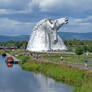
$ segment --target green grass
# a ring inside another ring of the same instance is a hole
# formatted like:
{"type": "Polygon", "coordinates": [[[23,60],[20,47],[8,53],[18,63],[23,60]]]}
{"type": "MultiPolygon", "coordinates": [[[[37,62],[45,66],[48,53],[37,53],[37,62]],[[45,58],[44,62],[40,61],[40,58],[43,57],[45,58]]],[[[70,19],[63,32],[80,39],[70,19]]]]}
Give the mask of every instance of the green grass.
{"type": "Polygon", "coordinates": [[[3,50],[0,50],[0,56],[2,54],[3,50]]]}
{"type": "MultiPolygon", "coordinates": [[[[84,59],[85,61],[86,55],[85,54],[81,55],[79,59],[78,56],[75,54],[61,54],[62,57],[63,55],[63,61],[60,60],[60,55],[56,55],[50,56],[52,55],[48,56],[47,55],[42,57],[45,59],[51,61],[60,62],[71,63],[78,64],[76,63],[84,64],[84,59]]],[[[92,55],[88,55],[87,59],[92,58],[92,55]]]]}
{"type": "Polygon", "coordinates": [[[22,63],[22,68],[26,70],[28,70],[36,72],[40,72],[46,75],[47,76],[51,77],[59,81],[64,81],[64,82],[69,84],[78,86],[82,85],[83,78],[84,72],[83,73],[80,69],[79,71],[80,71],[79,73],[78,70],[74,69],[76,70],[73,69],[73,70],[69,67],[65,68],[67,67],[64,65],[58,65],[50,63],[46,63],[34,62],[27,62],[23,64],[22,63]]]}
{"type": "Polygon", "coordinates": [[[64,64],[56,65],[58,64],[48,63],[44,62],[43,64],[43,62],[34,60],[29,58],[25,56],[18,56],[18,57],[21,61],[21,63],[20,64],[23,69],[29,71],[38,72],[39,74],[39,72],[58,81],[60,81],[74,86],[75,88],[74,92],[92,92],[92,73],[86,70],[83,70],[76,68],[71,67],[64,64]],[[22,59],[25,58],[26,58],[26,62],[22,63],[22,59]]]}
{"type": "MultiPolygon", "coordinates": [[[[78,56],[75,54],[71,54],[62,52],[60,53],[39,53],[42,58],[48,60],[58,62],[62,62],[60,59],[60,56],[63,56],[63,62],[68,63],[72,63],[77,64],[77,63],[84,64],[84,59],[85,61],[86,55],[85,54],[81,55],[79,59],[78,56]]],[[[26,54],[31,54],[29,53],[36,54],[35,52],[27,52],[28,51],[18,49],[18,50],[11,52],[13,51],[6,51],[9,53],[15,56],[16,55],[22,55],[26,52],[26,54]]],[[[92,58],[92,55],[89,54],[87,57],[88,59],[91,58],[92,58]]]]}

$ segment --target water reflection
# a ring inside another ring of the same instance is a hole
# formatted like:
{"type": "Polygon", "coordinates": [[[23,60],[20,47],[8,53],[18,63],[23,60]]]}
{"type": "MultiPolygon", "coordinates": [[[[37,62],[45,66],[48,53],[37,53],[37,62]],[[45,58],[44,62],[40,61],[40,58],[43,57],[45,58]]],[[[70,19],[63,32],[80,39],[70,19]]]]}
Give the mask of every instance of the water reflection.
{"type": "Polygon", "coordinates": [[[41,74],[34,74],[34,76],[37,80],[38,84],[39,82],[40,90],[37,92],[72,92],[72,87],[68,86],[65,85],[60,83],[56,83],[56,81],[50,78],[48,78],[41,74]]]}
{"type": "Polygon", "coordinates": [[[23,71],[18,65],[14,65],[12,68],[8,68],[4,60],[5,59],[0,56],[0,92],[72,92],[73,88],[70,86],[65,85],[60,83],[55,82],[53,79],[49,78],[46,77],[40,74],[35,74],[31,72],[23,71]]]}

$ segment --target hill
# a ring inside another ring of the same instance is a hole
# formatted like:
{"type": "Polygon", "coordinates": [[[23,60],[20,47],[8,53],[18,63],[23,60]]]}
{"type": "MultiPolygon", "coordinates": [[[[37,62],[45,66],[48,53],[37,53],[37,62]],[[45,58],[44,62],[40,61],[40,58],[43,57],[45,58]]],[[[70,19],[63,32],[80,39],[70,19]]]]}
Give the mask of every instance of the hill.
{"type": "MultiPolygon", "coordinates": [[[[63,38],[63,40],[71,40],[75,39],[82,40],[92,40],[92,32],[84,33],[75,33],[69,32],[65,32],[61,33],[63,32],[58,32],[59,35],[61,35],[59,36],[63,38]]],[[[4,36],[0,35],[0,42],[5,41],[10,41],[11,40],[16,41],[20,41],[27,40],[28,41],[30,36],[28,35],[12,36],[4,36]]]]}
{"type": "Polygon", "coordinates": [[[58,33],[60,36],[61,37],[65,40],[71,40],[75,39],[82,40],[92,40],[92,32],[84,33],[75,33],[69,32],[65,32],[61,33],[63,32],[58,32],[58,33]]]}
{"type": "Polygon", "coordinates": [[[22,41],[27,40],[28,42],[29,36],[30,35],[26,35],[14,36],[4,36],[0,35],[0,42],[13,40],[14,41],[22,41]]]}

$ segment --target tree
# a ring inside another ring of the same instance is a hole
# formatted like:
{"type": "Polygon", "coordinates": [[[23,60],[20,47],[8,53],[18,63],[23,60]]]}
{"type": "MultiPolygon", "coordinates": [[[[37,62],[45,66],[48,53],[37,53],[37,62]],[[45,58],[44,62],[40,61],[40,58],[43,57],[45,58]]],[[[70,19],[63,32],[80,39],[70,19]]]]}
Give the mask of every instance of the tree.
{"type": "Polygon", "coordinates": [[[84,42],[83,41],[79,41],[79,45],[84,45],[84,42]]]}
{"type": "Polygon", "coordinates": [[[83,51],[83,47],[78,47],[75,49],[75,53],[78,55],[82,55],[84,50],[83,51]]]}
{"type": "Polygon", "coordinates": [[[68,44],[68,41],[66,40],[65,39],[64,43],[67,47],[68,44]]]}
{"type": "Polygon", "coordinates": [[[69,46],[72,46],[72,42],[69,42],[69,46]]]}
{"type": "Polygon", "coordinates": [[[88,45],[88,51],[91,52],[92,52],[92,45],[88,45]]]}
{"type": "Polygon", "coordinates": [[[89,51],[88,50],[88,47],[87,46],[83,46],[84,53],[85,52],[89,51]]]}
{"type": "Polygon", "coordinates": [[[81,47],[77,47],[75,50],[75,52],[78,56],[79,62],[80,60],[80,55],[82,55],[84,51],[83,48],[84,47],[79,46],[81,47]]]}

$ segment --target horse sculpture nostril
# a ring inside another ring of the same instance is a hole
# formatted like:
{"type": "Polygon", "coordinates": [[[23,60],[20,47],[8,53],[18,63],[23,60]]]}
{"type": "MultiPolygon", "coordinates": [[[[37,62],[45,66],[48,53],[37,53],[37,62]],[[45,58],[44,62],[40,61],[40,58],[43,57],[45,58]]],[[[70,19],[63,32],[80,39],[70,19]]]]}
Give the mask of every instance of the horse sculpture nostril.
{"type": "Polygon", "coordinates": [[[68,19],[65,19],[65,22],[68,23],[68,19]]]}
{"type": "Polygon", "coordinates": [[[68,21],[68,19],[65,20],[68,21]]]}

